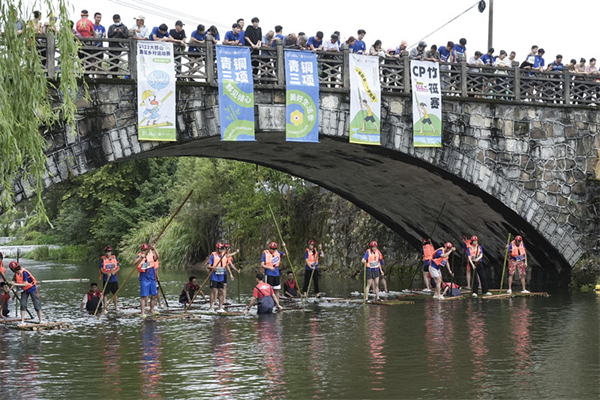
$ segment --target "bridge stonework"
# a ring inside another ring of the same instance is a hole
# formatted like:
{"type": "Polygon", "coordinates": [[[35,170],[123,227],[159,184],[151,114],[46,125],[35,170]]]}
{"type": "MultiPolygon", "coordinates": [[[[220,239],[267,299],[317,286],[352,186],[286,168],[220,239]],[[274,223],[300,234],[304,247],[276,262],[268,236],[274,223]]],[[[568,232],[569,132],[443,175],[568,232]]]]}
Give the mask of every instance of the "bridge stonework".
{"type": "MultiPolygon", "coordinates": [[[[349,94],[341,90],[322,91],[320,101],[320,144],[285,143],[285,91],[277,88],[263,88],[255,91],[257,143],[220,142],[217,89],[213,86],[180,83],[177,90],[178,142],[138,142],[136,86],[134,82],[109,80],[89,84],[89,98],[78,97],[77,135],[64,129],[46,132],[49,175],[44,179],[46,187],[111,163],[148,157],[177,156],[219,157],[251,162],[285,171],[321,185],[357,204],[417,246],[419,238],[428,236],[442,207],[444,211],[433,238],[437,242],[451,240],[456,244],[462,233],[479,235],[496,274],[500,271],[508,232],[523,234],[534,262],[539,266],[542,274],[563,277],[583,254],[598,248],[598,218],[600,211],[597,186],[600,139],[600,113],[595,109],[496,101],[471,98],[445,97],[443,103],[443,149],[412,148],[411,97],[403,94],[383,95],[382,124],[382,146],[361,146],[348,143],[349,94]]],[[[31,195],[31,186],[22,181],[16,185],[17,202],[31,195]]]]}

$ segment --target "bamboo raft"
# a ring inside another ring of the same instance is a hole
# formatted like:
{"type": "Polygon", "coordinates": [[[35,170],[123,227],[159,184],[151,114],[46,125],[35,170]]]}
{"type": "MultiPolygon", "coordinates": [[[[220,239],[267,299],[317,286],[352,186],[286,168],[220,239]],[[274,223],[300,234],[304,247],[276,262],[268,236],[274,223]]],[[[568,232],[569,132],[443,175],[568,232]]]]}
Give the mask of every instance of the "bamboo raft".
{"type": "Polygon", "coordinates": [[[47,280],[41,280],[36,282],[41,284],[45,283],[49,283],[66,282],[90,282],[90,279],[84,278],[78,279],[80,278],[69,278],[71,279],[67,279],[47,280]]]}
{"type": "Polygon", "coordinates": [[[464,296],[460,295],[461,296],[446,296],[442,299],[435,299],[441,301],[446,301],[459,300],[464,299],[464,296]]]}
{"type": "Polygon", "coordinates": [[[235,311],[216,312],[217,311],[212,312],[206,311],[200,311],[199,314],[213,316],[240,316],[244,315],[244,312],[235,311]]]}
{"type": "Polygon", "coordinates": [[[22,325],[16,325],[12,327],[20,330],[35,331],[43,330],[66,329],[70,329],[75,326],[66,322],[55,322],[53,323],[30,324],[22,325]]]}
{"type": "Polygon", "coordinates": [[[384,305],[388,306],[401,305],[406,305],[415,304],[415,302],[414,301],[410,301],[390,300],[381,300],[379,301],[368,301],[367,303],[371,305],[384,305]]]}
{"type": "MultiPolygon", "coordinates": [[[[21,318],[9,318],[7,319],[0,319],[0,323],[5,323],[20,322],[21,320],[21,318]]],[[[30,316],[23,319],[26,320],[31,320],[30,316]]]]}
{"type": "Polygon", "coordinates": [[[153,321],[160,321],[178,319],[184,319],[182,318],[189,319],[198,319],[202,317],[198,315],[186,313],[187,314],[181,314],[164,316],[154,317],[149,317],[146,319],[153,321]]]}

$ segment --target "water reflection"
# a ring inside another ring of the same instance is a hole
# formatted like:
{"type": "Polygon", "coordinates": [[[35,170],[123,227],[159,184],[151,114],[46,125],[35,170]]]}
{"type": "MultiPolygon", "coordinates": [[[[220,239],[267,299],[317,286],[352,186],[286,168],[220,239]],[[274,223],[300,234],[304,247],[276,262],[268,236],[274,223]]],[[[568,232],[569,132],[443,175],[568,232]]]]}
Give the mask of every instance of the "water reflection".
{"type": "Polygon", "coordinates": [[[39,362],[41,358],[41,339],[39,333],[21,332],[12,337],[13,340],[19,340],[16,347],[18,352],[17,359],[17,369],[12,377],[11,384],[19,398],[28,399],[35,399],[39,398],[42,391],[39,362]]]}
{"type": "Polygon", "coordinates": [[[489,387],[487,381],[489,360],[488,359],[489,350],[486,344],[487,331],[485,325],[484,316],[481,307],[481,303],[477,302],[469,302],[467,308],[467,321],[469,336],[469,345],[472,355],[471,361],[474,371],[471,379],[476,382],[477,397],[482,398],[489,387]]]}
{"type": "Polygon", "coordinates": [[[142,397],[162,398],[158,391],[162,378],[163,370],[161,361],[162,349],[162,337],[161,326],[151,321],[142,321],[141,353],[140,374],[142,381],[142,385],[141,389],[142,397]]]}
{"type": "Polygon", "coordinates": [[[450,378],[449,374],[454,370],[454,357],[453,350],[454,332],[453,317],[444,306],[452,307],[454,304],[444,304],[438,301],[428,301],[425,305],[425,343],[427,350],[427,357],[428,373],[432,376],[433,381],[446,380],[450,378]]]}
{"type": "Polygon", "coordinates": [[[221,396],[232,396],[232,372],[235,366],[233,346],[231,338],[231,332],[229,324],[229,319],[225,318],[217,318],[213,324],[212,341],[212,346],[214,357],[216,373],[216,381],[218,382],[221,396]]]}
{"type": "Polygon", "coordinates": [[[270,399],[275,398],[283,398],[285,395],[286,382],[284,379],[284,367],[285,357],[281,351],[283,348],[283,337],[282,320],[284,313],[274,313],[276,314],[264,315],[259,316],[255,324],[257,336],[257,343],[259,359],[264,369],[264,374],[267,385],[265,392],[266,397],[270,399]]]}
{"type": "Polygon", "coordinates": [[[121,380],[121,342],[120,344],[121,336],[118,332],[116,332],[107,329],[101,337],[101,341],[100,344],[103,350],[102,354],[104,369],[104,383],[108,389],[107,392],[117,395],[122,391],[121,380]]]}
{"type": "Polygon", "coordinates": [[[314,393],[313,398],[322,398],[324,393],[324,367],[322,358],[324,353],[324,337],[321,331],[321,319],[317,316],[312,316],[309,321],[309,338],[310,342],[309,346],[310,360],[310,368],[312,380],[313,392],[314,393]]]}
{"type": "Polygon", "coordinates": [[[367,310],[368,316],[367,332],[369,357],[370,363],[369,365],[370,381],[372,385],[371,389],[377,391],[386,390],[384,381],[386,357],[385,351],[384,351],[386,335],[387,306],[373,306],[367,310]]]}
{"type": "Polygon", "coordinates": [[[531,311],[528,306],[526,298],[515,298],[510,300],[510,311],[511,333],[514,344],[513,346],[515,355],[515,376],[523,389],[527,388],[530,382],[531,368],[534,363],[531,356],[532,346],[530,334],[531,317],[531,311]]]}

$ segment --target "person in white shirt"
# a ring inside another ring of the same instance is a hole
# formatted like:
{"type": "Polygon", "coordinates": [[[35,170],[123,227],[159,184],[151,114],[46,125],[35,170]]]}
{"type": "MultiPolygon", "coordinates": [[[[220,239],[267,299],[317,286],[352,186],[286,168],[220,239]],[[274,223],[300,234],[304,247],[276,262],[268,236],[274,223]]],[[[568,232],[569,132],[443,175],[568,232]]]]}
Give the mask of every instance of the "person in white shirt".
{"type": "Polygon", "coordinates": [[[150,30],[144,25],[145,21],[145,17],[143,15],[139,15],[136,19],[136,24],[131,27],[129,31],[133,32],[133,37],[138,40],[148,40],[149,38],[150,30]]]}
{"type": "Polygon", "coordinates": [[[339,40],[338,42],[339,36],[335,33],[331,35],[331,37],[330,41],[327,41],[323,43],[323,51],[338,52],[340,51],[339,44],[339,40]]]}

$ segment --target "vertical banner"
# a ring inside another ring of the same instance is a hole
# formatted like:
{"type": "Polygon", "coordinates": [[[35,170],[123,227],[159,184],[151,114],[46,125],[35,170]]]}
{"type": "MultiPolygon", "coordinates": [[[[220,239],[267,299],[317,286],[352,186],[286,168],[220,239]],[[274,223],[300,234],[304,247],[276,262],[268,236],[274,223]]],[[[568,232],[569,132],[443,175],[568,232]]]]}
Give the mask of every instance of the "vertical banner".
{"type": "Polygon", "coordinates": [[[380,140],[381,124],[380,120],[381,100],[381,94],[379,74],[379,57],[366,56],[357,54],[350,54],[350,61],[349,65],[350,73],[350,85],[351,89],[350,102],[350,130],[349,135],[351,143],[367,144],[374,145],[380,145],[380,140]]]}
{"type": "Polygon", "coordinates": [[[311,52],[303,52],[295,50],[285,50],[286,82],[286,141],[299,142],[307,142],[318,143],[319,127],[318,123],[319,101],[319,87],[317,57],[315,53],[311,52]]]}
{"type": "Polygon", "coordinates": [[[218,72],[219,98],[221,141],[255,141],[254,113],[254,91],[251,60],[249,47],[217,45],[216,49],[218,72]]]}
{"type": "Polygon", "coordinates": [[[442,118],[441,113],[442,107],[441,88],[440,83],[439,64],[435,62],[421,61],[411,60],[410,68],[412,89],[413,135],[414,147],[442,147],[441,139],[442,123],[442,118]]]}
{"type": "Polygon", "coordinates": [[[137,77],[138,113],[138,139],[154,141],[176,141],[176,97],[175,92],[176,88],[175,71],[173,56],[173,44],[164,42],[140,41],[137,45],[137,77]]]}

